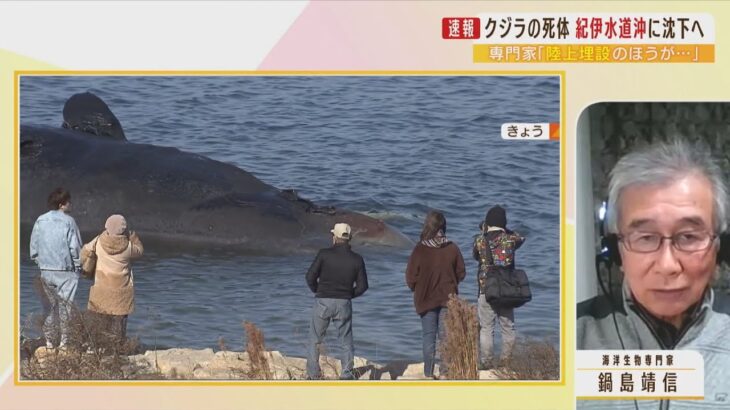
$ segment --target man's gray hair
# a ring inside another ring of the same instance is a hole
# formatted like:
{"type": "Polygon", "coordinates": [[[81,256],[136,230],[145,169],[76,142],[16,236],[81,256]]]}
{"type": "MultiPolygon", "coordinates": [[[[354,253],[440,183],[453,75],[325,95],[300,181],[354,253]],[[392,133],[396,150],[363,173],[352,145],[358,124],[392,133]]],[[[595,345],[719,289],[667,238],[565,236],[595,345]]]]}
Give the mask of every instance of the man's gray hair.
{"type": "Polygon", "coordinates": [[[680,139],[674,139],[667,142],[655,143],[637,151],[632,152],[622,157],[616,164],[611,172],[608,192],[607,221],[608,233],[618,233],[619,205],[622,193],[628,187],[635,185],[661,185],[670,183],[688,175],[697,174],[703,175],[711,184],[714,202],[713,224],[717,234],[726,230],[727,224],[726,218],[728,206],[727,188],[721,168],[713,158],[710,150],[705,143],[692,144],[680,139]]]}

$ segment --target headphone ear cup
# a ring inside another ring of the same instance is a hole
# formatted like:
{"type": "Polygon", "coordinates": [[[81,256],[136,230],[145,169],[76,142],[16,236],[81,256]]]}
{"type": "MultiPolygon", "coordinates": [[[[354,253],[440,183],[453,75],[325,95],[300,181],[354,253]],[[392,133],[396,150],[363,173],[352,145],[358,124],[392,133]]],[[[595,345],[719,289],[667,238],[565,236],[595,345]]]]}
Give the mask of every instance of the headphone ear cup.
{"type": "Polygon", "coordinates": [[[621,258],[618,247],[618,236],[615,234],[610,234],[602,238],[602,244],[607,250],[608,257],[610,261],[620,267],[622,264],[621,258]]]}
{"type": "Polygon", "coordinates": [[[718,265],[724,262],[730,266],[730,232],[724,232],[719,235],[720,244],[717,257],[717,263],[718,265]]]}

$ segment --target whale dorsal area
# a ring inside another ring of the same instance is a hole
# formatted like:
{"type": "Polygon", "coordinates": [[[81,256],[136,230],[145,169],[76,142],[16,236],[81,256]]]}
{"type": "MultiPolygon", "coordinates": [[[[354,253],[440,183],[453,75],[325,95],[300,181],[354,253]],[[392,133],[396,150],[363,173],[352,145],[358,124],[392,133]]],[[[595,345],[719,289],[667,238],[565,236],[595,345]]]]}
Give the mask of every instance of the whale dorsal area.
{"type": "Polygon", "coordinates": [[[127,141],[121,125],[119,121],[109,108],[104,101],[92,93],[86,92],[73,95],[66,102],[63,109],[63,113],[64,121],[61,127],[116,140],[120,140],[127,141]]]}

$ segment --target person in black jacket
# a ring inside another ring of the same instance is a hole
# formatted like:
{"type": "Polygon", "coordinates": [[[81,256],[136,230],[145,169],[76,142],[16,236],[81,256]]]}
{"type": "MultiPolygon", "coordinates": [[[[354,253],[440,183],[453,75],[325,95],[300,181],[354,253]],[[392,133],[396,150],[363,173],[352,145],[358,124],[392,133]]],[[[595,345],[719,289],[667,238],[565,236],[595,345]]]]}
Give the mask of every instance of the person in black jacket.
{"type": "Polygon", "coordinates": [[[349,242],[351,238],[351,227],[345,223],[337,223],[331,231],[333,235],[333,247],[321,249],[306,274],[306,280],[309,287],[316,297],[310,324],[307,360],[307,374],[309,379],[321,379],[322,375],[319,363],[320,347],[330,320],[336,326],[341,350],[341,359],[342,367],[340,379],[353,379],[354,351],[352,331],[352,306],[351,299],[361,295],[369,288],[364,261],[360,255],[352,251],[349,242]]]}

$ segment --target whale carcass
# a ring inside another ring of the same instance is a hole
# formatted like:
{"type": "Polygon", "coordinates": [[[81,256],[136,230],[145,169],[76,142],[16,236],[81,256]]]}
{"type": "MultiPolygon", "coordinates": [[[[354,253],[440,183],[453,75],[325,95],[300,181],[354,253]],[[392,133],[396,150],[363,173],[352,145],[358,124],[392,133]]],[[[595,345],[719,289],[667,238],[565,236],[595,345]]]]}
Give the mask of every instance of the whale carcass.
{"type": "Polygon", "coordinates": [[[94,234],[103,229],[105,218],[114,212],[126,215],[131,227],[146,238],[179,245],[230,246],[258,252],[285,253],[325,245],[330,238],[329,231],[336,222],[346,222],[352,226],[354,243],[402,247],[411,246],[411,241],[402,234],[382,221],[348,210],[318,205],[302,198],[293,190],[281,190],[267,184],[244,170],[232,165],[178,149],[128,141],[118,120],[101,99],[89,92],[72,96],[65,104],[63,127],[20,125],[20,227],[29,228],[37,216],[46,211],[46,196],[57,186],[65,187],[72,193],[72,213],[83,234],[94,234]]]}

